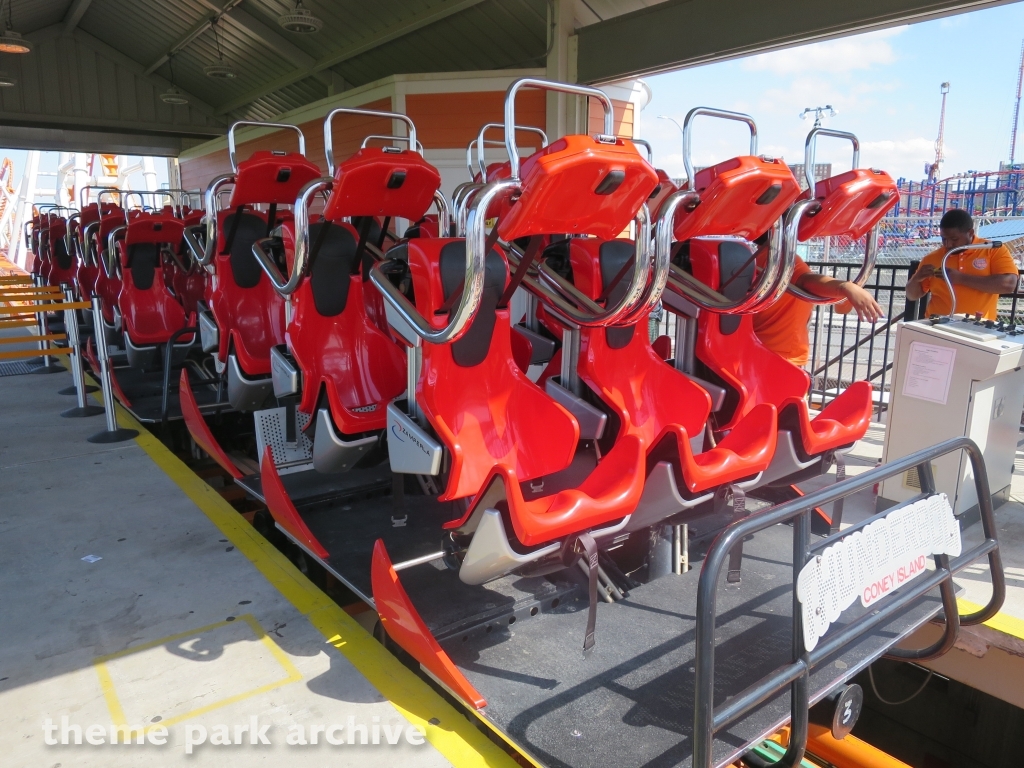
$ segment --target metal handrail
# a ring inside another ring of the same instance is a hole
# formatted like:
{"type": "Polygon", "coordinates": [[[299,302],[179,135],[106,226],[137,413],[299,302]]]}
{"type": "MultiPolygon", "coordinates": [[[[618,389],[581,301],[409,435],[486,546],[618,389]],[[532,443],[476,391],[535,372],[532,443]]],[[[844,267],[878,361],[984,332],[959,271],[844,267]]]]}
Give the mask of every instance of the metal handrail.
{"type": "Polygon", "coordinates": [[[370,116],[403,121],[409,126],[409,132],[408,141],[411,148],[417,145],[415,125],[409,116],[398,113],[356,108],[341,107],[333,110],[327,114],[324,123],[324,146],[327,165],[328,175],[334,177],[335,169],[333,146],[332,123],[334,117],[339,114],[346,114],[370,116]]]}
{"type": "MultiPolygon", "coordinates": [[[[481,129],[476,139],[477,153],[477,165],[481,175],[481,180],[486,183],[486,173],[485,146],[489,143],[504,146],[505,142],[494,143],[485,140],[485,135],[488,130],[496,128],[506,128],[504,123],[486,123],[481,129]]],[[[523,131],[539,135],[541,139],[541,148],[547,147],[549,143],[548,137],[545,131],[536,127],[515,125],[513,129],[513,143],[515,132],[523,131]]],[[[471,179],[473,175],[472,171],[471,150],[475,143],[471,141],[467,148],[467,163],[469,167],[471,179]]]]}
{"type": "Polygon", "coordinates": [[[218,201],[218,190],[222,187],[235,181],[235,173],[230,174],[223,174],[213,179],[209,184],[205,192],[205,216],[206,238],[205,246],[200,249],[194,237],[190,231],[193,228],[187,228],[184,237],[187,244],[200,266],[212,271],[211,265],[216,254],[218,201]]]}
{"type": "Polygon", "coordinates": [[[893,658],[923,660],[939,655],[954,644],[960,626],[976,625],[992,618],[999,610],[1005,598],[1005,583],[984,456],[972,439],[958,436],[792,501],[755,514],[729,526],[716,538],[705,558],[697,588],[695,658],[695,700],[693,742],[693,765],[697,768],[711,768],[714,734],[785,688],[791,686],[791,738],[787,753],[776,766],[796,766],[802,758],[806,744],[810,701],[809,678],[812,669],[865,634],[889,621],[937,586],[941,590],[946,620],[942,639],[927,648],[909,651],[893,649],[886,654],[893,658]],[[936,570],[884,598],[885,605],[852,621],[809,651],[805,649],[800,607],[795,588],[800,571],[816,552],[887,515],[888,510],[811,545],[810,511],[916,467],[922,482],[922,499],[936,493],[930,467],[932,459],[960,450],[966,450],[972,465],[985,540],[951,561],[945,555],[935,555],[936,570]],[[716,707],[714,700],[715,631],[718,584],[722,570],[733,548],[747,537],[772,526],[793,522],[793,661],[716,707]],[[959,616],[953,591],[952,577],[982,556],[987,556],[992,580],[992,595],[986,607],[965,616],[959,616]]]}
{"type": "MultiPolygon", "coordinates": [[[[862,288],[866,283],[874,269],[877,258],[880,222],[869,231],[866,237],[864,260],[860,272],[851,282],[862,288]]],[[[822,297],[810,293],[790,283],[785,290],[791,294],[809,303],[826,305],[838,303],[845,300],[845,297],[831,298],[822,297]]],[[[793,232],[792,237],[797,238],[797,233],[793,232]]]]}
{"type": "Polygon", "coordinates": [[[848,140],[853,146],[852,169],[858,169],[860,160],[860,143],[856,135],[852,133],[819,127],[815,127],[808,134],[805,141],[805,154],[804,173],[810,196],[814,198],[816,187],[814,172],[817,136],[826,136],[848,140]]]}
{"type": "Polygon", "coordinates": [[[443,344],[458,340],[467,330],[479,307],[484,285],[487,240],[486,213],[492,201],[518,187],[518,180],[506,179],[489,183],[474,200],[469,210],[466,243],[466,263],[462,293],[458,306],[449,314],[450,320],[442,329],[435,328],[389,280],[381,271],[379,262],[370,269],[370,278],[389,304],[424,342],[443,344]]]}
{"type": "Polygon", "coordinates": [[[538,78],[522,78],[513,82],[506,91],[504,114],[505,118],[505,143],[510,162],[511,174],[512,179],[518,179],[520,170],[520,158],[515,142],[515,96],[520,89],[526,87],[597,98],[601,102],[604,112],[604,131],[602,136],[614,139],[614,110],[610,99],[607,94],[596,88],[569,84],[538,78]],[[513,131],[509,131],[508,126],[513,126],[513,131]]]}
{"type": "Polygon", "coordinates": [[[250,126],[262,128],[273,128],[281,130],[294,130],[298,135],[299,153],[305,157],[305,139],[302,131],[297,125],[278,123],[268,123],[256,121],[243,121],[235,121],[230,127],[228,133],[228,139],[229,159],[233,173],[237,173],[238,167],[236,160],[235,130],[240,126],[250,126]]]}
{"type": "Polygon", "coordinates": [[[253,255],[270,280],[278,294],[286,298],[294,293],[307,271],[310,248],[309,235],[309,201],[319,191],[332,189],[333,179],[329,177],[320,177],[309,182],[301,189],[294,205],[294,227],[295,247],[292,268],[286,281],[275,261],[265,249],[275,238],[262,238],[255,241],[252,247],[253,255]]]}
{"type": "Polygon", "coordinates": [[[750,131],[750,148],[749,155],[757,155],[757,130],[756,123],[750,115],[707,107],[697,107],[690,110],[684,119],[683,132],[683,159],[686,176],[686,190],[694,190],[694,173],[691,155],[692,124],[696,117],[702,116],[713,117],[741,122],[747,125],[750,131]]]}

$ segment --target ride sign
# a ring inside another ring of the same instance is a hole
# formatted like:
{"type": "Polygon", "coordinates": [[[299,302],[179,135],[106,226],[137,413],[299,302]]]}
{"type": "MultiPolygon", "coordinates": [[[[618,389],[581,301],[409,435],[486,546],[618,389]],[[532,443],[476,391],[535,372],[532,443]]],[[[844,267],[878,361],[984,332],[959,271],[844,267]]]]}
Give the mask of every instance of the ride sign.
{"type": "Polygon", "coordinates": [[[797,596],[802,608],[804,642],[807,650],[812,650],[831,625],[859,597],[862,606],[867,607],[926,572],[928,556],[943,554],[955,557],[961,553],[961,539],[959,526],[945,494],[937,494],[895,510],[826,548],[803,567],[797,580],[797,596]]]}

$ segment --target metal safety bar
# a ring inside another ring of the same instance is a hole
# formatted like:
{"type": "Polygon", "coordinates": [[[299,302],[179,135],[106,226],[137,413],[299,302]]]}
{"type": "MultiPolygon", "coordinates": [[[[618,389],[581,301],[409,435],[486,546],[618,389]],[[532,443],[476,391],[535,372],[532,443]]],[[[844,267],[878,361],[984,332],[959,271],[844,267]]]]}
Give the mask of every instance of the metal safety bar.
{"type": "Polygon", "coordinates": [[[282,130],[290,130],[295,131],[298,135],[298,139],[299,153],[305,157],[305,141],[304,134],[298,126],[290,124],[272,123],[268,123],[256,121],[237,121],[230,126],[228,133],[228,137],[229,159],[233,172],[237,173],[238,167],[236,159],[236,154],[235,131],[240,126],[250,126],[260,128],[270,128],[282,130]]]}
{"type": "MultiPolygon", "coordinates": [[[[817,127],[809,132],[805,142],[805,157],[804,170],[805,180],[808,185],[808,198],[816,201],[816,183],[814,177],[816,142],[818,136],[826,136],[848,140],[853,145],[852,169],[858,169],[860,158],[860,148],[859,139],[853,133],[817,127]]],[[[877,257],[879,233],[881,224],[879,221],[867,234],[862,268],[856,277],[851,281],[860,287],[864,286],[873,272],[877,257]]],[[[843,301],[844,297],[821,297],[803,290],[795,285],[787,285],[787,292],[813,304],[835,304],[843,301]]],[[[820,205],[808,212],[808,215],[815,215],[820,209],[820,205]]],[[[794,232],[792,236],[796,237],[798,233],[794,232]]]]}
{"type": "Polygon", "coordinates": [[[409,126],[408,142],[410,147],[417,147],[416,129],[412,120],[406,115],[398,113],[356,108],[342,107],[330,111],[324,120],[324,146],[328,172],[329,176],[333,178],[335,170],[333,147],[332,122],[335,116],[340,114],[361,115],[403,121],[409,126]]]}
{"type": "Polygon", "coordinates": [[[757,153],[757,130],[756,123],[752,117],[746,114],[713,108],[703,107],[697,107],[690,110],[684,119],[683,132],[683,159],[686,176],[686,190],[694,190],[694,172],[691,155],[692,131],[692,126],[695,119],[700,116],[712,117],[741,122],[747,125],[750,131],[750,137],[749,154],[755,157],[757,153]]]}
{"type": "Polygon", "coordinates": [[[940,588],[945,616],[943,638],[927,648],[908,651],[893,648],[885,654],[891,658],[920,661],[939,656],[955,643],[960,626],[981,624],[997,614],[1005,597],[1005,583],[984,456],[975,442],[965,437],[956,437],[730,525],[716,539],[707,553],[698,581],[696,611],[695,698],[693,767],[711,768],[714,735],[789,686],[791,698],[791,736],[786,755],[775,765],[789,767],[799,765],[806,747],[810,701],[809,678],[815,667],[870,631],[884,625],[936,587],[940,588]],[[812,510],[916,467],[923,491],[913,502],[936,493],[930,465],[933,459],[963,449],[969,454],[978,496],[984,541],[952,560],[947,555],[934,555],[935,569],[882,600],[881,605],[825,638],[810,651],[805,648],[801,611],[796,586],[801,569],[821,550],[884,517],[890,510],[877,514],[859,524],[812,543],[810,525],[812,510]],[[793,638],[792,661],[716,707],[714,703],[716,603],[720,576],[733,548],[749,536],[773,526],[793,522],[793,638]],[[987,556],[992,582],[992,596],[985,608],[960,617],[953,591],[953,576],[983,556],[987,556]]]}
{"type": "Polygon", "coordinates": [[[647,157],[648,163],[653,165],[654,156],[653,153],[653,149],[649,141],[637,138],[631,139],[631,140],[634,145],[639,145],[644,147],[647,153],[647,157]]]}
{"type": "Polygon", "coordinates": [[[816,127],[809,132],[805,140],[805,153],[804,174],[811,197],[815,196],[816,184],[814,174],[817,136],[825,136],[847,140],[851,142],[853,148],[852,165],[851,169],[855,170],[859,167],[860,159],[860,145],[859,140],[855,134],[821,127],[816,127]]]}
{"type": "Polygon", "coordinates": [[[517,127],[515,119],[515,96],[519,90],[526,87],[537,88],[543,90],[597,98],[600,102],[604,111],[604,131],[602,136],[614,139],[614,112],[611,100],[607,94],[596,88],[569,84],[538,78],[521,78],[512,83],[506,91],[505,106],[505,143],[510,162],[511,174],[512,179],[519,179],[520,159],[515,142],[515,131],[517,127]]]}
{"type": "MultiPolygon", "coordinates": [[[[80,209],[84,209],[86,207],[85,198],[85,193],[92,190],[99,190],[112,193],[115,192],[122,194],[120,188],[112,186],[102,185],[86,185],[79,189],[79,199],[80,209]]],[[[97,197],[97,204],[99,204],[99,194],[97,197]]]]}
{"type": "MultiPolygon", "coordinates": [[[[76,407],[62,411],[61,416],[67,418],[77,418],[93,416],[103,412],[104,408],[87,402],[87,394],[90,390],[85,383],[82,355],[81,335],[78,320],[77,310],[73,308],[66,308],[64,313],[68,342],[71,351],[69,358],[77,401],[76,407]]],[[[70,287],[65,287],[63,291],[64,300],[66,304],[74,304],[74,298],[70,287]]]]}
{"type": "MultiPolygon", "coordinates": [[[[505,127],[504,123],[486,123],[481,129],[477,137],[475,144],[477,148],[477,166],[480,172],[482,181],[486,182],[486,171],[485,148],[489,142],[494,146],[505,146],[505,141],[494,143],[485,140],[485,135],[488,130],[505,127]]],[[[533,126],[514,125],[514,132],[525,132],[537,134],[541,139],[541,148],[547,147],[549,143],[548,137],[545,131],[533,126]]],[[[474,142],[470,142],[467,148],[467,162],[469,166],[471,179],[473,175],[472,169],[471,153],[474,142]]]]}
{"type": "MultiPolygon", "coordinates": [[[[360,148],[366,148],[370,142],[374,140],[403,142],[412,147],[411,137],[405,136],[377,134],[370,134],[363,139],[360,148]]],[[[418,140],[416,140],[415,147],[415,151],[422,156],[424,152],[423,144],[418,140]]]]}

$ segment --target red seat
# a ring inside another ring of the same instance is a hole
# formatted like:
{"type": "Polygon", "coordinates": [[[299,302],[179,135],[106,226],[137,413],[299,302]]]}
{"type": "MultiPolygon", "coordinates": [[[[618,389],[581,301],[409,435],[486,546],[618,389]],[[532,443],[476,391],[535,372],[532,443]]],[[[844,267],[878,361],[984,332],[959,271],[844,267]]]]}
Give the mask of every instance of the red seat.
{"type": "Polygon", "coordinates": [[[243,372],[253,375],[270,374],[270,347],[283,343],[285,330],[284,301],[266,277],[252,253],[252,245],[259,238],[267,236],[276,222],[268,222],[266,215],[251,209],[256,204],[292,205],[304,185],[321,175],[318,167],[299,153],[260,151],[238,164],[234,186],[227,209],[218,213],[215,270],[217,278],[210,291],[209,304],[219,330],[218,359],[226,363],[230,351],[234,352],[243,372]]]}
{"type": "Polygon", "coordinates": [[[674,239],[681,242],[703,234],[728,234],[753,240],[767,231],[799,195],[799,187],[791,171],[781,159],[747,156],[741,156],[702,170],[695,174],[694,189],[700,196],[700,203],[693,209],[678,208],[675,217],[674,239]]]}
{"type": "MultiPolygon", "coordinates": [[[[109,276],[101,265],[94,284],[94,292],[101,298],[102,312],[104,320],[107,324],[112,326],[115,321],[114,309],[117,305],[118,297],[120,293],[122,282],[115,265],[109,276]]],[[[109,236],[112,231],[126,223],[124,211],[118,206],[103,206],[100,216],[100,226],[95,235],[96,248],[101,260],[107,249],[109,236]]]]}
{"type": "MultiPolygon", "coordinates": [[[[705,390],[668,364],[652,347],[647,332],[647,314],[631,325],[609,328],[582,328],[578,372],[581,379],[613,409],[620,422],[620,432],[639,437],[646,453],[668,459],[678,471],[679,478],[690,492],[694,494],[738,480],[756,475],[767,467],[774,452],[776,436],[775,408],[768,406],[753,410],[730,436],[709,451],[694,454],[689,440],[702,437],[711,408],[711,399],[705,390]]],[[[607,290],[610,282],[632,256],[632,245],[626,241],[601,242],[595,239],[571,240],[570,256],[576,286],[594,300],[607,290]]]]}
{"type": "MultiPolygon", "coordinates": [[[[167,343],[175,332],[186,326],[186,317],[183,307],[168,290],[164,276],[164,259],[162,253],[163,247],[177,247],[182,238],[183,222],[169,215],[144,213],[130,217],[124,240],[119,243],[122,274],[122,285],[118,300],[122,318],[124,332],[136,347],[167,343]]],[[[181,339],[178,343],[187,343],[188,339],[181,339]]]]}
{"type": "Polygon", "coordinates": [[[77,272],[77,255],[69,251],[66,239],[68,223],[64,218],[51,213],[45,236],[46,240],[46,265],[42,274],[49,285],[58,286],[63,283],[73,283],[77,272]]]}
{"type": "MultiPolygon", "coordinates": [[[[521,544],[531,546],[603,526],[632,514],[643,492],[644,443],[635,435],[622,433],[582,484],[526,502],[520,483],[560,471],[571,463],[580,436],[577,420],[528,380],[515,360],[511,345],[508,308],[497,307],[508,280],[508,268],[500,253],[488,252],[483,300],[468,332],[452,345],[426,345],[418,395],[423,409],[443,442],[452,450],[452,470],[444,499],[478,494],[473,504],[496,503],[491,492],[480,493],[494,481],[501,481],[511,523],[521,544]]],[[[589,136],[568,136],[530,156],[521,168],[521,194],[495,226],[506,241],[563,232],[593,233],[612,238],[628,225],[656,185],[657,177],[629,141],[600,142],[589,136]]],[[[437,240],[408,246],[418,310],[429,319],[461,283],[465,260],[464,241],[437,240]]],[[[472,505],[463,518],[448,525],[449,529],[466,525],[475,511],[472,505]]]]}
{"type": "MultiPolygon", "coordinates": [[[[753,332],[753,315],[717,315],[702,312],[698,319],[696,357],[732,390],[719,429],[725,431],[736,429],[743,418],[761,404],[771,404],[779,411],[780,428],[790,428],[795,437],[800,435],[802,452],[810,456],[850,444],[863,437],[869,425],[872,408],[872,387],[866,382],[858,382],[847,389],[812,420],[805,400],[810,384],[810,377],[806,372],[763,346],[753,332]]],[[[690,242],[690,259],[694,276],[717,291],[721,280],[720,249],[736,249],[735,253],[725,251],[728,261],[743,263],[751,253],[737,243],[695,240],[690,242]]]]}
{"type": "Polygon", "coordinates": [[[886,172],[874,169],[855,169],[848,172],[819,181],[815,187],[815,196],[821,203],[821,209],[802,218],[798,232],[798,240],[804,241],[810,238],[843,235],[856,239],[863,237],[899,200],[897,185],[886,172]]]}
{"type": "MultiPolygon", "coordinates": [[[[494,249],[487,256],[484,296],[476,316],[464,336],[450,345],[424,344],[422,372],[417,387],[417,402],[451,455],[451,465],[442,501],[476,495],[496,465],[502,464],[522,482],[560,471],[571,463],[580,433],[575,419],[525,376],[515,362],[511,347],[509,309],[497,309],[497,302],[507,283],[508,271],[504,258],[494,249]]],[[[417,310],[426,318],[435,318],[435,324],[442,326],[445,318],[434,314],[461,284],[465,262],[465,240],[440,238],[409,241],[408,250],[417,310]]]]}

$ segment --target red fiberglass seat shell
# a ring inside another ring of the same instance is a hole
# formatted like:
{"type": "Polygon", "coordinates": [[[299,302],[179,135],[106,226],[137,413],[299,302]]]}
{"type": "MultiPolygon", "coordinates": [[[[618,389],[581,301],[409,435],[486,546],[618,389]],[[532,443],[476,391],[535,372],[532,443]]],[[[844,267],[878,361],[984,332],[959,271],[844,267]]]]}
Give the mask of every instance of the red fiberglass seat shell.
{"type": "MultiPolygon", "coordinates": [[[[515,362],[511,351],[509,308],[497,309],[497,302],[506,285],[509,273],[504,259],[495,249],[487,255],[484,297],[469,330],[453,344],[424,344],[422,371],[417,387],[417,402],[451,455],[451,465],[447,485],[441,499],[447,501],[477,494],[496,465],[503,464],[522,482],[558,472],[571,464],[580,433],[577,421],[524,375],[515,362]]],[[[409,241],[408,252],[417,309],[426,318],[436,318],[435,312],[462,283],[465,261],[465,240],[440,238],[409,241]]]]}
{"type": "Polygon", "coordinates": [[[68,225],[66,220],[51,213],[48,231],[48,268],[44,274],[48,284],[58,286],[63,283],[72,283],[76,277],[77,269],[77,258],[75,254],[69,251],[66,237],[68,225]]]}
{"type": "MultiPolygon", "coordinates": [[[[386,404],[403,393],[406,387],[406,363],[404,351],[367,314],[367,290],[376,290],[365,285],[356,258],[358,234],[348,223],[333,223],[310,263],[308,277],[302,281],[292,296],[293,314],[286,335],[287,344],[302,373],[302,393],[298,410],[312,415],[320,402],[321,392],[325,390],[333,421],[343,433],[352,434],[386,428],[386,404]]],[[[310,226],[310,240],[316,243],[325,224],[321,222],[310,226]]],[[[285,252],[294,252],[291,227],[285,227],[285,252]]]]}
{"type": "MultiPolygon", "coordinates": [[[[115,321],[114,309],[117,305],[122,283],[115,267],[109,276],[101,265],[94,284],[94,292],[101,298],[103,318],[107,324],[112,326],[115,321]]],[[[126,223],[124,211],[118,206],[104,206],[100,216],[100,226],[94,236],[96,243],[97,252],[101,259],[107,248],[109,235],[112,231],[126,223]]]]}
{"type": "MultiPolygon", "coordinates": [[[[787,428],[800,436],[802,451],[809,457],[850,444],[863,437],[869,425],[872,407],[872,388],[868,382],[855,382],[811,420],[806,398],[811,379],[805,370],[794,365],[762,345],[753,332],[753,315],[727,316],[702,313],[699,318],[696,353],[699,360],[724,381],[736,395],[735,406],[727,422],[718,426],[724,431],[738,428],[741,419],[762,403],[774,404],[779,413],[780,428],[787,428]]],[[[721,279],[719,249],[743,247],[735,243],[695,240],[691,242],[690,257],[694,276],[717,291],[721,279]]],[[[749,258],[749,251],[743,249],[746,257],[739,253],[737,259],[749,258]]]]}
{"type": "Polygon", "coordinates": [[[874,169],[855,169],[848,172],[819,181],[815,187],[815,195],[821,204],[820,210],[812,215],[805,215],[800,222],[798,238],[801,242],[815,237],[847,235],[857,240],[862,237],[899,201],[897,185],[886,172],[874,169]]]}
{"type": "Polygon", "coordinates": [[[700,203],[693,209],[679,208],[676,213],[674,235],[675,241],[684,241],[702,234],[729,234],[752,240],[762,235],[799,196],[799,185],[788,167],[782,160],[750,156],[741,156],[702,170],[694,175],[694,190],[700,194],[700,203]]]}
{"type": "Polygon", "coordinates": [[[216,279],[210,290],[210,308],[220,330],[218,358],[225,363],[232,349],[243,371],[249,374],[270,374],[270,347],[283,343],[285,330],[284,301],[263,273],[252,251],[252,245],[259,238],[267,236],[276,223],[267,221],[266,215],[252,210],[254,204],[292,205],[304,185],[321,175],[318,167],[299,153],[260,151],[238,164],[234,185],[227,209],[218,213],[215,265],[216,279]]]}
{"type": "Polygon", "coordinates": [[[119,243],[122,273],[122,284],[119,301],[124,331],[135,346],[160,344],[169,341],[172,335],[187,324],[183,307],[168,290],[164,276],[164,261],[161,249],[165,247],[176,247],[182,238],[183,222],[169,215],[157,214],[141,214],[130,218],[124,240],[119,243]]]}
{"type": "MultiPolygon", "coordinates": [[[[293,294],[293,316],[287,332],[287,342],[302,372],[303,389],[299,410],[311,414],[318,405],[321,389],[326,390],[332,418],[341,432],[350,434],[386,428],[386,405],[406,390],[406,357],[403,349],[373,321],[370,311],[381,299],[376,289],[368,288],[361,262],[368,253],[359,254],[359,233],[352,225],[339,221],[344,217],[400,217],[417,222],[431,205],[441,181],[439,172],[416,152],[365,147],[337,166],[323,221],[310,227],[310,242],[320,245],[311,256],[308,275],[293,294]]],[[[286,252],[294,253],[294,243],[286,243],[286,252]]]]}
{"type": "MultiPolygon", "coordinates": [[[[702,437],[711,408],[711,399],[705,390],[666,363],[652,348],[647,331],[647,314],[631,325],[608,328],[582,328],[578,371],[581,379],[611,407],[619,419],[621,431],[641,439],[645,452],[667,458],[678,471],[678,477],[692,494],[756,475],[766,469],[774,453],[777,433],[775,407],[767,404],[751,409],[732,432],[714,448],[695,455],[689,440],[702,437]]],[[[594,300],[601,295],[633,254],[632,242],[620,240],[604,242],[594,239],[570,240],[570,256],[576,286],[594,300]]]]}

